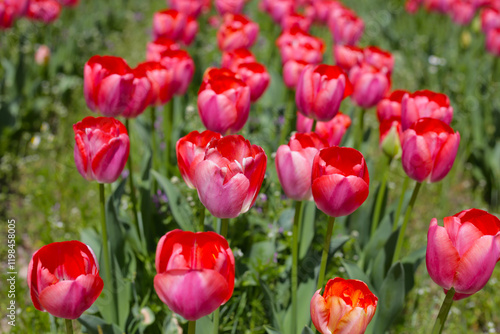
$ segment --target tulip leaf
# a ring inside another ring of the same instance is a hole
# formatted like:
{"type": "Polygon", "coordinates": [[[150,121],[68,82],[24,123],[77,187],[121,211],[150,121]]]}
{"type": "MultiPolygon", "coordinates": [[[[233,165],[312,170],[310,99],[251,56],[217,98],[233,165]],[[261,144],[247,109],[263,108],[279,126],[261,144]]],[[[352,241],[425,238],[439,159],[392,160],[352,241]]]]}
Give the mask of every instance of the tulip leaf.
{"type": "Polygon", "coordinates": [[[269,326],[265,325],[264,328],[265,329],[267,334],[281,334],[281,332],[269,326]]]}
{"type": "Polygon", "coordinates": [[[213,330],[213,323],[211,319],[211,316],[205,316],[197,320],[196,325],[196,334],[212,334],[213,330]]]}
{"type": "MultiPolygon", "coordinates": [[[[310,322],[310,304],[309,302],[314,294],[316,286],[316,279],[309,279],[308,281],[303,283],[299,285],[297,292],[297,300],[300,301],[297,306],[297,319],[295,319],[297,326],[296,328],[301,328],[310,322]]],[[[285,315],[283,323],[283,333],[291,333],[292,312],[292,308],[291,303],[285,315]]]]}
{"type": "Polygon", "coordinates": [[[314,334],[314,332],[310,327],[306,326],[303,329],[301,334],[314,334]]]}
{"type": "Polygon", "coordinates": [[[252,246],[249,257],[252,264],[256,266],[273,261],[273,258],[276,251],[275,243],[271,241],[261,241],[253,244],[252,246]]]}
{"type": "Polygon", "coordinates": [[[314,238],[315,232],[315,223],[316,207],[315,203],[310,201],[305,201],[307,202],[303,203],[304,206],[302,218],[302,225],[300,233],[299,255],[299,259],[303,259],[307,252],[314,238]]]}
{"type": "Polygon", "coordinates": [[[86,314],[83,314],[78,320],[86,329],[89,334],[122,334],[123,332],[115,325],[110,325],[104,320],[98,317],[86,314]]]}
{"type": "Polygon", "coordinates": [[[166,178],[154,170],[151,170],[151,174],[157,181],[159,185],[163,190],[166,194],[168,198],[168,204],[175,220],[181,229],[185,231],[194,231],[193,220],[192,212],[186,200],[179,190],[166,178]]]}
{"type": "Polygon", "coordinates": [[[387,241],[390,237],[393,232],[391,222],[387,219],[383,219],[380,225],[374,234],[366,245],[363,251],[364,260],[365,266],[366,266],[377,257],[381,249],[383,249],[387,241]]]}
{"type": "Polygon", "coordinates": [[[371,276],[375,287],[379,289],[385,279],[390,268],[392,264],[392,260],[396,245],[399,233],[399,229],[392,233],[382,249],[376,250],[377,254],[372,264],[372,272],[371,276]]]}

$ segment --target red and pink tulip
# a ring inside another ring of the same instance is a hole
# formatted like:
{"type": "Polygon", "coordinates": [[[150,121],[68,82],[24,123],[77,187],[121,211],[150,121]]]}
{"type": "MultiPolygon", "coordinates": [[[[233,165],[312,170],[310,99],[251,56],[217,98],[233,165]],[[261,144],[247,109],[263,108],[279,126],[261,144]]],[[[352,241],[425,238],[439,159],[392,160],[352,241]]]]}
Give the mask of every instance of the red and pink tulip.
{"type": "Polygon", "coordinates": [[[172,70],[173,74],[171,85],[172,94],[177,95],[184,95],[186,92],[194,74],[195,65],[193,60],[187,51],[183,50],[168,50],[161,53],[161,57],[160,63],[165,67],[172,70]]]}
{"type": "Polygon", "coordinates": [[[280,50],[282,64],[284,64],[291,59],[298,61],[303,61],[312,64],[318,64],[323,60],[324,45],[323,41],[320,39],[311,35],[297,27],[294,27],[287,31],[283,32],[277,40],[276,44],[280,50]]]}
{"type": "Polygon", "coordinates": [[[257,62],[256,58],[251,51],[245,48],[240,48],[235,50],[229,51],[224,51],[222,54],[221,67],[230,69],[231,71],[236,72],[236,70],[240,64],[257,62]]]}
{"type": "Polygon", "coordinates": [[[395,90],[387,97],[381,100],[377,105],[377,117],[380,122],[394,118],[398,118],[401,123],[401,103],[403,98],[405,94],[409,94],[409,92],[404,90],[395,90]]]}
{"type": "Polygon", "coordinates": [[[288,59],[283,65],[283,80],[286,86],[291,89],[296,89],[301,74],[304,69],[309,63],[300,60],[288,59]]]}
{"type": "Polygon", "coordinates": [[[336,65],[340,66],[343,70],[347,72],[351,70],[355,66],[361,64],[364,58],[364,53],[363,49],[355,46],[343,45],[334,45],[334,56],[336,65]]]}
{"type": "Polygon", "coordinates": [[[135,70],[140,72],[144,72],[151,83],[151,88],[152,94],[150,104],[156,106],[160,106],[165,104],[170,101],[173,95],[173,88],[172,83],[174,79],[174,72],[173,68],[168,68],[163,65],[159,62],[151,61],[147,61],[139,64],[138,65],[135,70]]]}
{"type": "Polygon", "coordinates": [[[335,43],[345,45],[356,45],[363,33],[364,29],[364,23],[362,19],[356,15],[353,11],[348,9],[343,9],[330,14],[328,25],[330,29],[335,43]]]}
{"type": "Polygon", "coordinates": [[[144,112],[147,107],[151,104],[154,94],[152,84],[148,77],[146,72],[143,67],[139,67],[132,70],[134,77],[132,85],[133,87],[132,91],[129,97],[129,102],[127,108],[120,115],[126,118],[134,118],[138,116],[144,112]]]}
{"type": "Polygon", "coordinates": [[[232,14],[239,14],[242,12],[245,2],[245,0],[215,0],[214,2],[217,12],[221,15],[223,15],[227,13],[232,14]]]}
{"type": "Polygon", "coordinates": [[[199,16],[203,9],[205,5],[206,0],[168,0],[169,6],[169,7],[178,11],[186,15],[196,18],[199,16]]]}
{"type": "MultiPolygon", "coordinates": [[[[339,111],[335,117],[331,120],[327,122],[317,122],[314,132],[327,141],[328,147],[333,146],[337,146],[341,143],[343,136],[352,123],[351,118],[339,111]]],[[[297,121],[296,128],[299,133],[311,132],[313,124],[313,119],[304,116],[299,112],[297,115],[297,121]]]]}
{"type": "Polygon", "coordinates": [[[155,13],[153,17],[153,34],[154,38],[162,37],[176,41],[181,41],[188,46],[193,40],[198,30],[198,25],[195,19],[183,13],[173,9],[167,9],[155,13]]]}
{"type": "Polygon", "coordinates": [[[146,60],[149,61],[160,61],[162,57],[162,53],[169,50],[180,50],[180,46],[174,41],[165,37],[157,37],[154,41],[147,43],[146,60]]]}
{"type": "Polygon", "coordinates": [[[445,94],[437,93],[427,90],[422,90],[409,94],[405,94],[401,102],[401,118],[403,129],[404,130],[408,129],[411,125],[419,119],[425,117],[439,119],[447,124],[451,123],[453,116],[453,108],[450,104],[449,98],[445,94]]]}
{"type": "Polygon", "coordinates": [[[255,102],[263,95],[265,91],[268,87],[270,82],[270,76],[265,66],[256,62],[251,63],[245,63],[241,64],[237,67],[236,72],[241,76],[242,80],[246,83],[250,90],[251,98],[251,102],[255,102]]]}
{"type": "Polygon", "coordinates": [[[41,21],[47,24],[55,21],[59,16],[61,12],[62,8],[60,3],[55,0],[30,0],[27,15],[27,17],[33,20],[41,21]]]}
{"type": "Polygon", "coordinates": [[[349,71],[349,78],[353,86],[353,92],[351,98],[355,104],[363,108],[370,108],[378,104],[389,92],[391,83],[390,78],[390,73],[384,70],[380,70],[364,62],[361,66],[356,66],[349,71]]]}
{"type": "Polygon", "coordinates": [[[217,33],[218,46],[221,51],[230,51],[242,48],[250,48],[255,42],[257,38],[259,30],[257,23],[253,22],[243,15],[239,14],[226,14],[223,19],[223,23],[217,33]]]}

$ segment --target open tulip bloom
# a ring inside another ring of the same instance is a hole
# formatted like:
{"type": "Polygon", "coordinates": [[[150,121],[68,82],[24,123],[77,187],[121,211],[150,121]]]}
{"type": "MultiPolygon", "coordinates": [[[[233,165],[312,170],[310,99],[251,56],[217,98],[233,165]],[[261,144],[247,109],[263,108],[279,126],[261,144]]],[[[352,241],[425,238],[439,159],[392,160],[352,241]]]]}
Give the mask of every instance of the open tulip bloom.
{"type": "Polygon", "coordinates": [[[438,119],[449,125],[451,123],[453,116],[453,108],[450,104],[449,98],[445,94],[437,93],[427,90],[420,90],[422,91],[417,91],[411,94],[405,94],[401,101],[401,117],[403,130],[407,129],[420,118],[433,118],[438,119]]]}
{"type": "Polygon", "coordinates": [[[27,280],[32,301],[37,310],[45,311],[56,317],[68,319],[77,319],[90,307],[99,296],[103,288],[103,281],[99,275],[99,268],[97,260],[91,248],[78,241],[66,241],[48,244],[35,252],[29,264],[27,280]]]}
{"type": "Polygon", "coordinates": [[[155,262],[157,274],[154,280],[154,287],[161,301],[165,303],[171,310],[188,320],[193,321],[211,313],[231,298],[234,287],[235,265],[233,254],[225,238],[214,232],[200,232],[196,233],[178,230],[174,230],[163,236],[158,243],[155,262]]]}

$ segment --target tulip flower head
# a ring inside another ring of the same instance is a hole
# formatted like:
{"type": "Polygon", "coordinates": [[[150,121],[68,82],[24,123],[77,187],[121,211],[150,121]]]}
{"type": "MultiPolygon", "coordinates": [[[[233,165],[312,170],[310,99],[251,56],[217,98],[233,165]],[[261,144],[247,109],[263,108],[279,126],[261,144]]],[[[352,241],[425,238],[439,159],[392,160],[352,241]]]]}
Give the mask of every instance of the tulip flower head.
{"type": "Polygon", "coordinates": [[[277,40],[276,44],[280,50],[282,64],[285,64],[289,60],[303,61],[309,64],[318,64],[323,60],[324,45],[323,41],[320,39],[311,35],[297,27],[292,27],[291,29],[283,32],[277,40]]]}
{"type": "Polygon", "coordinates": [[[257,38],[259,30],[259,26],[254,22],[243,15],[239,14],[226,14],[223,18],[223,23],[217,33],[217,38],[219,49],[222,51],[229,51],[241,48],[249,48],[253,45],[257,38]]]}
{"type": "Polygon", "coordinates": [[[151,61],[139,63],[135,70],[137,71],[144,72],[150,81],[152,86],[151,91],[152,91],[151,104],[155,106],[160,106],[165,104],[170,101],[173,95],[174,89],[172,83],[174,79],[174,69],[165,67],[161,62],[151,61]]]}
{"type": "Polygon", "coordinates": [[[241,64],[237,67],[236,72],[241,76],[242,80],[246,83],[250,90],[251,98],[251,102],[255,102],[262,96],[269,85],[270,81],[270,76],[265,66],[259,63],[256,62],[252,63],[245,63],[241,64]]]}
{"type": "Polygon", "coordinates": [[[55,21],[59,16],[61,12],[62,8],[61,4],[55,0],[30,0],[29,6],[27,14],[28,18],[33,19],[31,20],[41,21],[47,24],[55,21]]]}
{"type": "Polygon", "coordinates": [[[264,178],[267,162],[267,157],[263,149],[256,145],[251,145],[249,141],[238,135],[230,135],[217,140],[212,140],[206,150],[204,158],[196,167],[194,174],[194,181],[200,200],[211,214],[219,218],[236,218],[239,214],[247,212],[255,202],[264,178]]]}
{"type": "Polygon", "coordinates": [[[377,105],[377,117],[380,122],[391,119],[396,118],[401,120],[401,102],[405,94],[409,94],[409,92],[402,90],[395,90],[387,97],[381,100],[377,105]]]}
{"type": "Polygon", "coordinates": [[[368,196],[369,190],[369,178],[368,169],[363,155],[358,151],[352,148],[342,147],[329,147],[321,150],[316,156],[313,163],[312,176],[312,193],[317,207],[326,214],[333,217],[337,217],[349,215],[357,209],[365,201],[368,196]]]}
{"type": "Polygon", "coordinates": [[[231,71],[236,72],[236,70],[240,64],[257,62],[257,60],[251,51],[245,48],[240,48],[235,50],[229,51],[224,51],[222,54],[221,67],[230,69],[231,71]]]}
{"type": "Polygon", "coordinates": [[[467,297],[481,290],[487,283],[500,257],[500,219],[485,211],[476,209],[470,209],[458,213],[451,217],[444,218],[444,227],[439,226],[436,218],[432,219],[429,229],[426,257],[426,263],[428,272],[433,281],[446,291],[453,287],[456,291],[453,300],[459,300],[467,297]]]}
{"type": "Polygon", "coordinates": [[[165,303],[171,310],[188,320],[193,321],[211,313],[231,298],[234,288],[235,264],[233,254],[225,238],[214,232],[200,232],[196,233],[178,230],[174,230],[169,232],[160,239],[157,248],[155,261],[157,274],[154,279],[154,287],[161,301],[165,303]]]}
{"type": "Polygon", "coordinates": [[[311,299],[310,308],[311,318],[314,325],[320,334],[361,334],[365,332],[366,328],[374,316],[377,307],[378,299],[369,289],[367,285],[362,281],[351,279],[347,280],[337,277],[328,281],[322,296],[319,289],[311,299]]]}
{"type": "Polygon", "coordinates": [[[296,10],[296,4],[294,0],[262,0],[260,4],[261,9],[270,15],[275,23],[280,24],[284,16],[294,13],[296,10]]]}
{"type": "Polygon", "coordinates": [[[198,17],[202,11],[205,4],[205,0],[168,0],[169,7],[178,11],[186,15],[190,16],[194,18],[198,17]]]}
{"type": "Polygon", "coordinates": [[[407,94],[402,98],[401,105],[401,117],[403,130],[407,129],[420,118],[428,117],[438,119],[449,125],[451,123],[453,116],[453,108],[450,104],[449,98],[445,94],[437,93],[427,90],[420,90],[422,91],[417,91],[411,94],[407,94]]]}
{"type": "Polygon", "coordinates": [[[172,94],[177,95],[184,95],[188,88],[194,74],[195,65],[193,60],[187,51],[183,50],[167,50],[162,52],[160,62],[164,67],[172,70],[173,74],[171,85],[171,90],[172,94]]]}
{"type": "MultiPolygon", "coordinates": [[[[349,116],[340,112],[339,112],[333,119],[327,122],[317,122],[316,127],[314,132],[324,139],[325,139],[328,144],[327,147],[340,145],[344,134],[351,125],[352,122],[349,116]]],[[[297,113],[297,122],[296,127],[298,132],[302,133],[307,132],[312,132],[313,120],[304,116],[300,113],[297,113]]]]}
{"type": "Polygon", "coordinates": [[[348,9],[338,11],[334,11],[330,16],[328,21],[328,25],[330,29],[335,43],[345,45],[353,45],[357,44],[363,33],[364,29],[364,23],[362,19],[356,15],[356,13],[348,9]]]}
{"type": "Polygon", "coordinates": [[[160,61],[163,53],[169,50],[180,50],[180,46],[174,41],[165,37],[158,37],[153,41],[148,43],[147,46],[146,61],[160,61]]]}
{"type": "Polygon", "coordinates": [[[157,12],[153,15],[153,34],[154,38],[164,37],[176,41],[181,41],[186,45],[191,44],[198,30],[198,24],[196,20],[189,16],[183,13],[173,9],[169,9],[157,12]]]}
{"type": "Polygon", "coordinates": [[[227,13],[232,14],[239,14],[242,12],[245,2],[245,0],[215,0],[214,3],[218,13],[221,15],[223,15],[227,13]]]}
{"type": "Polygon", "coordinates": [[[152,84],[147,75],[147,73],[143,67],[139,67],[132,70],[134,77],[132,85],[133,87],[131,95],[129,97],[129,102],[127,108],[122,112],[121,116],[128,118],[134,118],[138,116],[144,112],[146,108],[150,105],[154,97],[154,93],[152,84]]]}
{"type": "Polygon", "coordinates": [[[408,176],[418,182],[437,182],[444,178],[452,168],[457,153],[460,140],[460,135],[445,123],[439,120],[431,118],[421,118],[417,122],[413,123],[411,127],[403,133],[402,146],[402,160],[403,168],[408,176]]]}
{"type": "Polygon", "coordinates": [[[281,23],[281,27],[283,31],[289,30],[293,28],[298,28],[304,31],[308,32],[312,23],[310,19],[310,18],[298,13],[291,13],[293,14],[286,15],[282,18],[281,23]]]}
{"type": "Polygon", "coordinates": [[[90,247],[78,241],[67,241],[48,244],[34,253],[29,264],[27,279],[32,301],[36,309],[47,312],[56,317],[68,319],[77,319],[92,305],[99,296],[103,288],[103,282],[99,275],[98,261],[90,247]]]}
{"type": "Polygon", "coordinates": [[[363,49],[355,46],[343,45],[334,45],[334,56],[336,63],[336,65],[340,66],[343,70],[347,72],[351,70],[355,66],[361,64],[364,58],[364,53],[363,49]]]}
{"type": "Polygon", "coordinates": [[[74,158],[76,166],[80,174],[86,179],[90,181],[95,180],[100,183],[111,183],[117,180],[123,170],[128,158],[130,145],[127,131],[124,125],[114,118],[98,117],[86,117],[81,121],[73,125],[75,136],[74,158]]]}
{"type": "Polygon", "coordinates": [[[390,74],[386,69],[380,70],[373,66],[365,62],[363,62],[360,66],[356,66],[351,69],[349,73],[349,78],[351,81],[353,86],[352,101],[357,105],[363,108],[370,108],[378,104],[387,94],[389,92],[391,83],[390,78],[390,74]]]}
{"type": "Polygon", "coordinates": [[[46,66],[49,62],[51,54],[50,48],[49,47],[45,45],[40,45],[42,46],[39,46],[35,54],[35,63],[36,63],[41,66],[46,66]]]}

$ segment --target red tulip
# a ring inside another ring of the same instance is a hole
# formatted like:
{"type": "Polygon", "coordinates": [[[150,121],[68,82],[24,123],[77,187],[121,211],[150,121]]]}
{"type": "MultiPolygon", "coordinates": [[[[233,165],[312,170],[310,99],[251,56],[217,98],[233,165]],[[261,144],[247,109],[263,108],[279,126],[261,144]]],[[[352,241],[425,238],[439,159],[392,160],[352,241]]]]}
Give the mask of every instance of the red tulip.
{"type": "Polygon", "coordinates": [[[14,14],[14,10],[7,4],[2,2],[0,2],[0,29],[6,29],[11,28],[13,24],[16,17],[14,14]]]}
{"type": "Polygon", "coordinates": [[[241,76],[242,80],[246,83],[250,90],[251,98],[251,102],[257,101],[263,94],[267,88],[269,84],[270,80],[270,76],[265,66],[256,62],[251,63],[245,63],[241,64],[237,67],[236,72],[241,76]]]}
{"type": "Polygon", "coordinates": [[[248,119],[250,107],[250,88],[236,74],[229,70],[225,69],[211,69],[206,74],[198,93],[198,111],[205,127],[210,130],[224,134],[237,132],[241,130],[248,119]]]}
{"type": "Polygon", "coordinates": [[[427,181],[430,182],[435,182],[439,181],[445,177],[452,167],[457,153],[460,140],[460,136],[458,132],[454,133],[452,128],[445,123],[439,120],[431,118],[422,118],[412,124],[410,128],[404,131],[402,143],[402,160],[403,168],[409,177],[419,182],[427,181]]]}
{"type": "Polygon", "coordinates": [[[59,16],[62,8],[60,4],[55,0],[30,0],[27,16],[31,19],[44,22],[48,24],[54,22],[59,16]]]}
{"type": "Polygon", "coordinates": [[[162,53],[168,50],[180,50],[179,45],[172,40],[164,37],[157,37],[154,41],[147,43],[147,48],[146,61],[160,61],[162,57],[162,53]]]}
{"type": "Polygon", "coordinates": [[[284,64],[291,59],[298,61],[303,61],[312,64],[318,64],[322,61],[324,49],[324,44],[322,40],[311,35],[303,31],[296,27],[294,27],[288,31],[283,32],[277,40],[276,44],[280,50],[282,64],[284,64]]]}
{"type": "Polygon", "coordinates": [[[126,118],[134,118],[138,116],[144,112],[146,108],[150,105],[154,97],[154,93],[151,81],[150,81],[144,68],[143,67],[139,67],[131,71],[134,75],[133,84],[132,82],[133,88],[132,92],[129,97],[129,102],[127,108],[120,115],[126,118]]]}
{"type": "MultiPolygon", "coordinates": [[[[328,146],[336,146],[340,145],[342,138],[346,131],[351,125],[351,118],[347,115],[343,114],[342,112],[338,112],[336,116],[331,120],[327,122],[317,122],[316,127],[314,132],[327,141],[328,146]]],[[[304,116],[300,113],[297,113],[297,122],[296,127],[298,132],[302,133],[307,132],[312,132],[313,120],[304,116]]]]}
{"type": "Polygon", "coordinates": [[[429,227],[426,257],[426,263],[428,272],[433,281],[446,291],[453,287],[456,291],[453,300],[459,300],[465,298],[481,290],[487,283],[497,263],[500,259],[500,219],[485,211],[476,209],[470,209],[458,213],[451,217],[444,218],[444,227],[439,226],[436,218],[432,219],[429,227]]]}
{"type": "Polygon", "coordinates": [[[291,59],[284,63],[283,68],[283,80],[286,86],[291,89],[296,89],[300,76],[305,67],[310,64],[304,61],[298,61],[291,59]]]}
{"type": "Polygon", "coordinates": [[[383,99],[377,104],[377,117],[380,122],[391,119],[396,118],[401,122],[401,102],[405,94],[409,94],[409,92],[404,90],[394,90],[390,96],[383,99]]]}
{"type": "Polygon", "coordinates": [[[194,74],[195,67],[194,62],[187,51],[181,50],[167,50],[162,53],[160,62],[163,66],[172,70],[173,72],[173,76],[171,84],[172,93],[175,95],[183,95],[185,94],[194,74]]]}
{"type": "Polygon", "coordinates": [[[220,134],[209,130],[206,130],[201,133],[194,131],[183,137],[178,140],[176,146],[176,150],[178,166],[181,174],[188,187],[195,189],[194,180],[194,174],[198,163],[204,159],[206,149],[212,140],[217,140],[223,137],[220,134]]]}
{"type": "Polygon", "coordinates": [[[352,87],[347,76],[340,67],[322,64],[317,66],[307,65],[302,72],[298,81],[295,100],[299,110],[303,114],[307,117],[322,121],[329,121],[334,118],[338,111],[342,100],[352,93],[352,87]]]}
{"type": "Polygon", "coordinates": [[[223,51],[229,51],[241,48],[250,48],[256,40],[259,30],[259,26],[244,16],[239,14],[226,14],[223,19],[223,23],[217,33],[217,38],[219,49],[223,51]]]}
{"type": "Polygon", "coordinates": [[[134,73],[122,58],[110,56],[99,56],[95,55],[85,64],[84,71],[84,94],[87,105],[92,111],[99,112],[106,116],[117,116],[127,109],[129,104],[129,97],[133,90],[134,73]]]}
{"type": "Polygon", "coordinates": [[[349,73],[349,79],[351,80],[353,87],[352,100],[359,106],[363,108],[369,108],[376,105],[386,96],[390,89],[390,77],[388,72],[379,70],[372,66],[364,62],[361,66],[354,66],[349,73]]]}
{"type": "Polygon", "coordinates": [[[147,78],[149,79],[152,85],[152,93],[151,104],[158,106],[163,105],[170,101],[172,97],[174,89],[172,85],[174,78],[174,69],[166,67],[159,62],[148,61],[138,64],[135,70],[140,71],[146,73],[147,78]]]}
{"type": "Polygon", "coordinates": [[[348,215],[355,211],[365,201],[368,196],[369,190],[369,176],[367,166],[363,155],[358,151],[352,148],[342,147],[332,147],[321,150],[316,156],[313,163],[312,176],[312,191],[315,202],[318,208],[329,216],[338,217],[348,215]]]}
{"type": "Polygon", "coordinates": [[[449,13],[454,23],[462,25],[468,25],[474,17],[477,8],[474,2],[470,0],[455,0],[453,4],[449,9],[449,13]]]}
{"type": "Polygon", "coordinates": [[[217,140],[212,140],[206,151],[204,159],[196,167],[194,175],[194,183],[197,189],[200,200],[211,214],[219,218],[235,218],[240,214],[248,211],[255,201],[263,181],[266,169],[267,157],[263,149],[255,145],[251,145],[249,141],[238,135],[230,135],[217,140]]]}
{"type": "Polygon", "coordinates": [[[184,44],[189,45],[193,40],[198,30],[198,24],[193,18],[183,13],[173,9],[169,9],[157,12],[153,15],[153,35],[155,38],[162,37],[177,41],[183,41],[184,44]]]}
{"type": "Polygon", "coordinates": [[[331,13],[337,10],[342,10],[344,9],[342,5],[339,1],[331,0],[317,0],[312,3],[314,7],[316,15],[316,19],[321,23],[323,24],[327,24],[328,22],[329,17],[331,13]]]}
{"type": "Polygon", "coordinates": [[[68,319],[77,319],[90,307],[99,296],[103,288],[103,282],[99,275],[99,266],[93,251],[90,247],[78,241],[54,242],[44,246],[34,253],[29,264],[27,279],[32,301],[37,310],[45,311],[56,317],[68,319]]]}
{"type": "Polygon", "coordinates": [[[343,9],[345,10],[336,11],[329,16],[328,24],[336,44],[354,45],[358,42],[362,35],[364,30],[364,23],[362,19],[357,16],[354,12],[348,9],[343,9]]]}
{"type": "Polygon", "coordinates": [[[495,56],[500,57],[500,28],[496,28],[494,29],[490,29],[486,34],[486,50],[495,56]]]}
{"type": "Polygon", "coordinates": [[[310,305],[311,318],[314,325],[321,334],[361,334],[365,332],[366,328],[374,316],[377,307],[378,299],[369,289],[367,285],[362,281],[349,279],[347,280],[337,277],[329,280],[325,288],[323,295],[320,294],[321,289],[317,291],[312,298],[310,305]]]}
{"type": "Polygon", "coordinates": [[[292,14],[296,11],[296,5],[294,0],[261,0],[261,6],[262,10],[268,13],[277,24],[281,22],[284,16],[292,14]]]}
{"type": "Polygon", "coordinates": [[[341,45],[334,45],[334,57],[337,65],[343,69],[348,72],[355,66],[361,64],[364,58],[364,50],[360,48],[355,46],[341,45]]]}
{"type": "Polygon", "coordinates": [[[231,71],[235,72],[239,65],[245,63],[252,63],[257,62],[255,57],[250,50],[244,48],[240,48],[235,50],[229,51],[224,51],[222,54],[221,67],[230,69],[231,71]]]}
{"type": "Polygon", "coordinates": [[[488,7],[481,10],[481,28],[484,33],[488,33],[487,32],[492,29],[500,28],[500,10],[495,8],[488,7]]]}
{"type": "Polygon", "coordinates": [[[223,15],[227,13],[232,14],[239,14],[242,12],[245,2],[245,0],[215,0],[214,2],[217,10],[220,15],[223,15]]]}
{"type": "Polygon", "coordinates": [[[169,7],[187,15],[195,18],[198,17],[202,10],[205,5],[205,1],[203,0],[168,0],[169,6],[169,7]]]}
{"type": "Polygon", "coordinates": [[[291,13],[293,14],[286,15],[282,18],[281,23],[281,27],[283,31],[289,30],[293,28],[298,28],[304,31],[308,32],[312,23],[310,19],[307,17],[301,14],[297,13],[291,13]]]}
{"type": "Polygon", "coordinates": [[[312,166],[314,158],[321,148],[328,147],[328,143],[316,133],[296,133],[291,138],[288,145],[281,145],[278,149],[276,155],[276,168],[279,180],[287,197],[297,201],[312,200],[311,185],[311,178],[312,166]]]}
{"type": "Polygon", "coordinates": [[[363,61],[368,64],[374,67],[380,71],[386,71],[390,73],[392,72],[394,65],[394,59],[393,55],[389,52],[381,49],[375,46],[370,46],[363,49],[363,61]]]}
{"type": "Polygon", "coordinates": [[[11,9],[13,13],[14,17],[19,18],[23,16],[27,15],[29,8],[30,2],[34,0],[3,0],[2,2],[6,7],[11,9]]]}
{"type": "Polygon", "coordinates": [[[427,90],[422,90],[404,96],[401,103],[401,117],[403,129],[404,130],[408,129],[414,122],[421,118],[428,117],[438,119],[448,124],[450,124],[453,117],[453,107],[450,106],[449,98],[444,94],[437,93],[427,90]]]}
{"type": "Polygon", "coordinates": [[[87,117],[81,121],[73,125],[76,143],[74,149],[74,157],[76,166],[80,174],[86,179],[90,181],[95,180],[101,183],[111,183],[117,180],[123,170],[128,158],[129,152],[129,139],[127,131],[124,125],[114,118],[98,117],[99,118],[87,117]]]}
{"type": "Polygon", "coordinates": [[[157,274],[154,279],[154,287],[161,301],[165,303],[171,310],[188,320],[193,321],[211,313],[231,298],[234,288],[235,264],[234,257],[226,239],[214,232],[200,232],[196,233],[178,230],[174,230],[169,232],[160,239],[157,248],[155,261],[157,274]]]}

